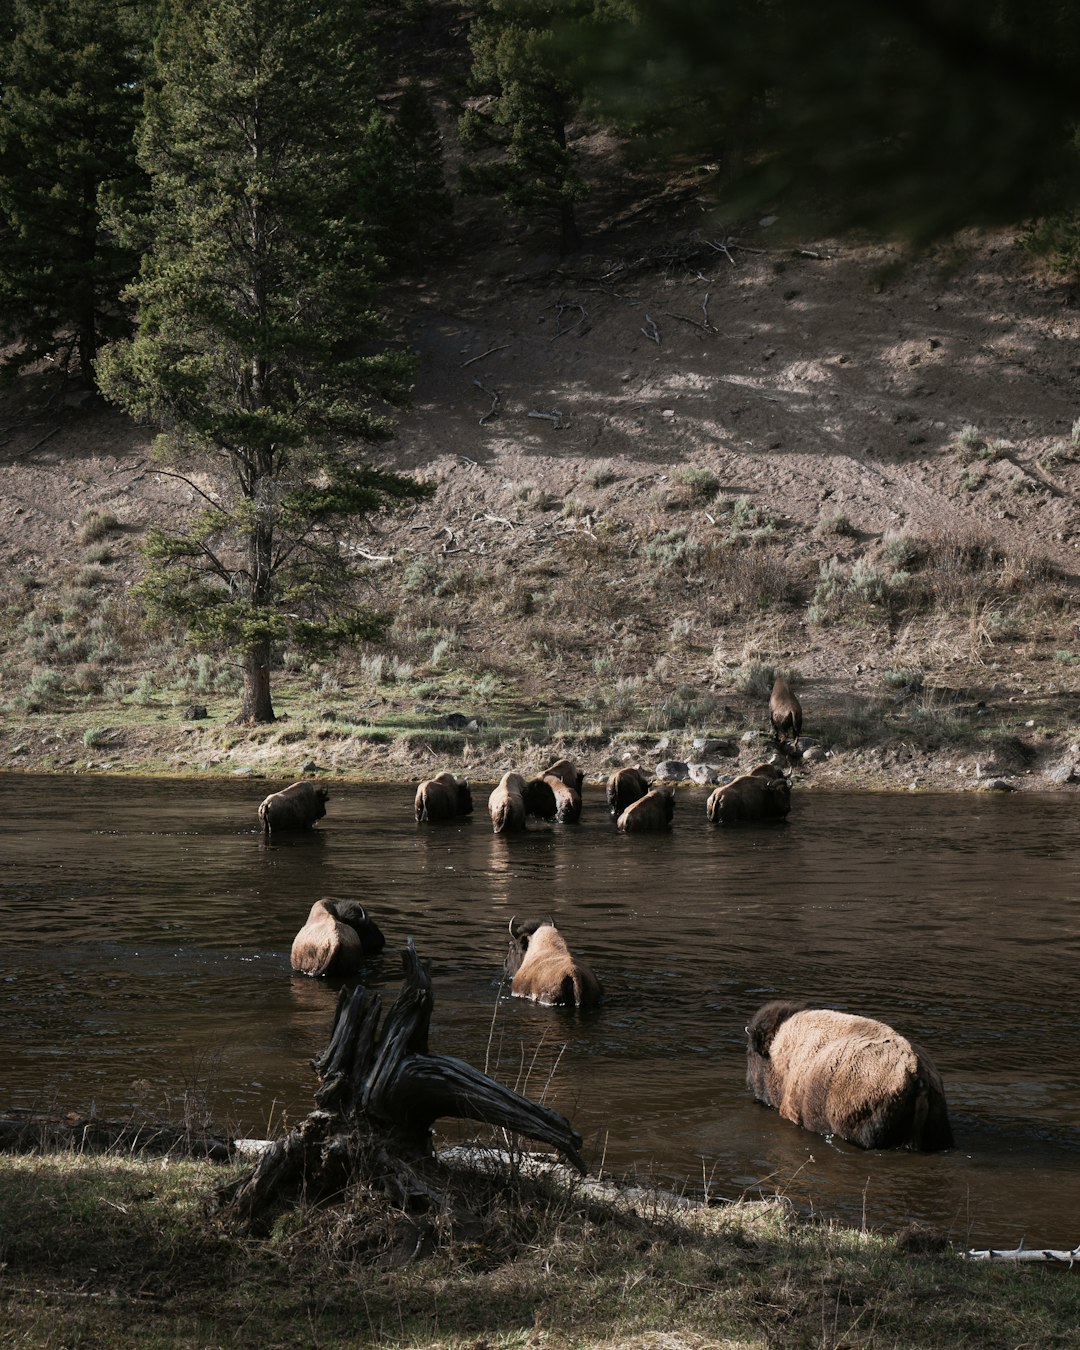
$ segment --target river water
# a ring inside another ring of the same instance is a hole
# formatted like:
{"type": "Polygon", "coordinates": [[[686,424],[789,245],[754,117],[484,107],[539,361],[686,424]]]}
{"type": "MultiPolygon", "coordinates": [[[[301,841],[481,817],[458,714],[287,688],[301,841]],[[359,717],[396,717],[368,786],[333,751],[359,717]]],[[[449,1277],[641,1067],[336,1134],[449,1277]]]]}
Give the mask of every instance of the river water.
{"type": "Polygon", "coordinates": [[[567,1114],[584,1138],[589,1165],[723,1198],[782,1191],[803,1209],[892,1231],[914,1219],[933,1224],[966,1245],[1073,1247],[1080,1239],[1080,803],[1076,795],[864,795],[796,789],[790,822],[771,828],[712,828],[704,818],[705,789],[683,789],[669,835],[622,837],[613,826],[598,788],[587,788],[580,826],[532,826],[523,837],[493,837],[479,791],[475,816],[447,826],[414,825],[411,787],[333,786],[327,817],[311,835],[262,842],[255,807],[280,782],[192,782],[0,776],[0,1110],[91,1111],[112,1119],[131,1111],[174,1119],[204,1109],[229,1134],[265,1137],[312,1109],[312,1059],[328,1042],[337,989],[290,973],[288,949],[313,900],[327,894],[362,899],[388,939],[363,979],[391,1002],[401,982],[400,951],[408,937],[431,963],[435,996],[431,1050],[461,1057],[567,1114]],[[865,1151],[803,1131],[752,1100],[745,1086],[744,1023],[762,1001],[790,995],[886,1020],[930,1051],[944,1080],[958,1147],[941,1155],[865,1151]],[[551,916],[606,985],[603,1007],[588,1015],[508,999],[499,981],[509,919],[551,916]]]}

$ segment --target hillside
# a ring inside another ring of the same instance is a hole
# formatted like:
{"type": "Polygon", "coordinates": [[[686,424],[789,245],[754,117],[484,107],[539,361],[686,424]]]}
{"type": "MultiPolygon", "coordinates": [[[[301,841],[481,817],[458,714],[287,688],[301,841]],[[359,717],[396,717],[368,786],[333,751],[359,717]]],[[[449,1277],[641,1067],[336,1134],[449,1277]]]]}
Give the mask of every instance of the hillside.
{"type": "Polygon", "coordinates": [[[623,759],[696,758],[695,736],[734,739],[764,726],[766,673],[780,667],[797,679],[808,735],[830,754],[804,770],[807,782],[906,787],[1055,786],[1076,779],[1079,763],[1077,572],[1080,565],[1080,315],[1069,287],[1038,274],[1010,235],[975,236],[912,264],[883,244],[800,236],[781,217],[732,227],[709,218],[690,184],[617,204],[590,222],[584,252],[562,260],[479,220],[459,229],[458,246],[422,279],[389,297],[396,323],[421,360],[413,407],[377,462],[435,479],[437,496],[405,516],[375,520],[354,539],[364,594],[395,611],[391,646],[314,668],[283,652],[274,701],[287,720],[267,729],[233,726],[235,675],[224,660],[194,657],[166,635],[144,633],[127,590],[139,574],[137,547],[147,524],[194,507],[198,486],[163,473],[149,457],[150,434],[113,411],[65,399],[44,373],[24,379],[0,407],[0,514],[4,527],[0,768],[294,774],[311,760],[333,775],[413,777],[447,765],[485,779],[569,747],[597,779],[623,759]],[[205,705],[207,719],[184,720],[190,705],[205,705]]]}

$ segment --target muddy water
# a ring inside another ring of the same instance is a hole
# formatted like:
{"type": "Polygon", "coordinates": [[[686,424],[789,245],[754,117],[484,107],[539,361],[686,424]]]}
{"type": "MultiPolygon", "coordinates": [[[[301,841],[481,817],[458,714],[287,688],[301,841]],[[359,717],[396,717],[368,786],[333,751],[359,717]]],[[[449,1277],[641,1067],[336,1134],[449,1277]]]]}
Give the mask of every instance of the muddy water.
{"type": "Polygon", "coordinates": [[[370,963],[365,980],[391,997],[399,987],[399,949],[409,935],[432,962],[436,998],[431,1047],[467,1059],[567,1113],[582,1134],[590,1163],[728,1197],[780,1190],[814,1211],[889,1229],[919,1218],[970,1244],[1073,1246],[1080,1237],[1080,801],[1074,796],[887,796],[800,792],[786,827],[714,830],[704,819],[705,790],[684,790],[670,836],[622,838],[612,827],[598,789],[589,789],[580,827],[532,827],[524,837],[495,839],[482,810],[459,826],[415,827],[409,788],[336,788],[327,818],[311,836],[264,846],[254,827],[257,801],[278,782],[206,784],[0,777],[0,1109],[184,1112],[204,1108],[230,1133],[262,1136],[308,1111],[314,1082],[308,1060],[326,1044],[337,991],[323,982],[291,976],[287,951],[314,897],[361,897],[388,936],[388,953],[370,963]],[[869,1153],[804,1132],[750,1100],[744,1084],[744,1024],[756,1005],[775,995],[797,995],[888,1020],[932,1052],[945,1082],[959,1147],[946,1154],[869,1153]],[[553,916],[607,985],[604,1007],[588,1016],[540,1008],[500,994],[506,925],[512,915],[553,916]]]}

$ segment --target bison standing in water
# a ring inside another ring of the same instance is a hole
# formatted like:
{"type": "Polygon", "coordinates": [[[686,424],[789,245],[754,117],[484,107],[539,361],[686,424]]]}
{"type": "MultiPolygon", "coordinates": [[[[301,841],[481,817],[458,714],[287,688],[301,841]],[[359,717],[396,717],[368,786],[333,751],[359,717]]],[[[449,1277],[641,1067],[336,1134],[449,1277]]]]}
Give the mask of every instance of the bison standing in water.
{"type": "Polygon", "coordinates": [[[488,809],[494,833],[498,834],[526,829],[526,782],[520,774],[510,772],[505,774],[490,795],[488,801],[488,809]]]}
{"type": "Polygon", "coordinates": [[[774,1001],[757,1010],[747,1027],[747,1085],[758,1100],[776,1109],[781,1116],[820,1134],[833,1134],[863,1148],[904,1148],[928,1152],[952,1147],[953,1141],[941,1079],[928,1056],[885,1023],[827,1009],[813,1009],[793,1001],[774,1001]]]}
{"type": "Polygon", "coordinates": [[[268,835],[277,829],[297,830],[310,828],[326,814],[325,803],[329,798],[329,791],[308,780],[302,780],[266,797],[258,807],[258,817],[264,833],[268,835]]]}
{"type": "Polygon", "coordinates": [[[460,778],[449,772],[444,772],[419,784],[415,798],[414,809],[416,822],[425,822],[449,820],[459,815],[471,814],[473,805],[470,785],[466,779],[460,778]]]}
{"type": "Polygon", "coordinates": [[[520,924],[513,918],[509,925],[511,940],[504,968],[507,976],[511,977],[511,995],[528,998],[547,1005],[574,1005],[585,1008],[599,1003],[603,993],[602,985],[587,965],[574,958],[562,936],[551,921],[535,921],[520,924]]]}
{"type": "Polygon", "coordinates": [[[646,795],[649,790],[649,782],[647,777],[638,766],[621,768],[610,775],[606,787],[606,796],[611,816],[618,817],[629,806],[646,795]]]}
{"type": "Polygon", "coordinates": [[[551,789],[555,809],[553,818],[562,823],[576,823],[581,819],[582,801],[579,790],[568,784],[559,776],[549,771],[542,776],[541,781],[551,789]]]}
{"type": "Polygon", "coordinates": [[[336,900],[328,897],[314,902],[304,926],[295,936],[291,950],[291,967],[299,973],[314,976],[348,976],[356,973],[365,957],[376,955],[384,949],[385,941],[383,934],[358,902],[336,900]]]}
{"type": "Polygon", "coordinates": [[[782,769],[770,764],[763,764],[714,789],[706,804],[707,819],[714,824],[722,824],[784,819],[789,813],[791,800],[790,784],[782,769]]]}
{"type": "Polygon", "coordinates": [[[785,679],[777,675],[772,688],[769,703],[770,721],[775,739],[780,744],[788,737],[794,750],[797,751],[802,727],[802,706],[785,679]]]}
{"type": "Polygon", "coordinates": [[[622,812],[617,821],[617,828],[621,831],[628,833],[665,829],[669,826],[673,818],[674,808],[674,794],[671,788],[654,788],[643,797],[632,803],[622,812]]]}

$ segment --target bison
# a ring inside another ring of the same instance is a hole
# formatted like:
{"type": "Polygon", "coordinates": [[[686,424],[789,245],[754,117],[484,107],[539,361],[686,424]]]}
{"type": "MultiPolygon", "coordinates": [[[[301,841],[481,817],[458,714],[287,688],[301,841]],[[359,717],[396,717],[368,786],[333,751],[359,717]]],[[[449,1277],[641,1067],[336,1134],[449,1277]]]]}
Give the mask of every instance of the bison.
{"type": "Polygon", "coordinates": [[[925,1152],[953,1147],[953,1140],[941,1078],[927,1055],[894,1030],[879,1021],[790,1001],[773,1001],[758,1009],[747,1027],[747,1085],[758,1100],[778,1110],[781,1116],[817,1133],[836,1135],[862,1148],[906,1148],[925,1152]]]}
{"type": "Polygon", "coordinates": [[[769,708],[770,721],[775,739],[781,744],[788,736],[793,747],[797,752],[802,725],[802,708],[800,702],[787,683],[782,677],[776,676],[770,695],[769,708]]]}
{"type": "Polygon", "coordinates": [[[293,971],[312,976],[348,976],[356,973],[365,957],[376,955],[386,946],[383,934],[358,902],[337,900],[327,897],[314,903],[304,926],[294,938],[290,958],[293,971]]]}
{"type": "Polygon", "coordinates": [[[416,822],[427,822],[449,820],[458,815],[466,815],[472,812],[473,804],[470,786],[466,779],[458,778],[448,771],[419,783],[415,798],[414,809],[416,822]]]}
{"type": "Polygon", "coordinates": [[[560,780],[568,787],[580,794],[582,790],[584,779],[584,773],[578,769],[573,760],[566,758],[560,758],[544,772],[543,777],[554,777],[560,780]]]}
{"type": "Polygon", "coordinates": [[[597,1004],[603,996],[602,985],[590,969],[572,955],[564,939],[551,921],[535,921],[519,924],[512,918],[509,927],[511,939],[504,969],[511,982],[511,995],[518,997],[529,998],[546,1005],[574,1005],[583,1008],[597,1004]]]}
{"type": "Polygon", "coordinates": [[[567,784],[562,777],[550,771],[542,775],[541,781],[548,786],[551,791],[555,809],[553,818],[562,823],[575,823],[580,820],[582,805],[580,790],[567,784]]]}
{"type": "Polygon", "coordinates": [[[526,803],[525,799],[526,783],[521,775],[513,772],[507,772],[502,778],[490,795],[488,801],[488,809],[494,833],[498,834],[526,829],[526,803]]]}
{"type": "Polygon", "coordinates": [[[523,793],[527,815],[550,821],[555,819],[557,814],[557,804],[553,786],[543,776],[534,776],[525,783],[523,793]]]}
{"type": "Polygon", "coordinates": [[[714,824],[723,824],[784,819],[790,811],[791,794],[790,783],[781,769],[774,765],[762,764],[714,790],[706,804],[707,819],[714,824]]]}
{"type": "Polygon", "coordinates": [[[621,768],[610,775],[606,787],[606,796],[611,816],[618,817],[630,805],[646,795],[649,790],[649,782],[647,777],[638,766],[621,768]]]}
{"type": "Polygon", "coordinates": [[[663,829],[670,825],[674,811],[674,791],[669,788],[654,788],[624,809],[617,819],[617,828],[621,831],[629,833],[663,829]]]}
{"type": "Polygon", "coordinates": [[[272,831],[286,829],[290,830],[309,829],[326,814],[325,803],[329,798],[329,791],[309,780],[302,780],[266,797],[258,807],[258,817],[264,834],[269,835],[272,831]]]}

